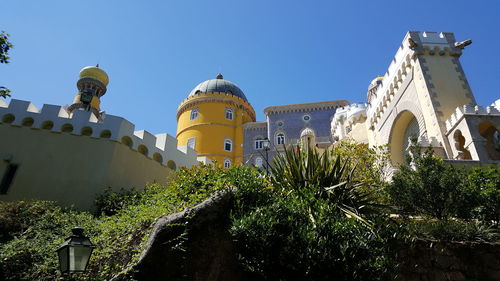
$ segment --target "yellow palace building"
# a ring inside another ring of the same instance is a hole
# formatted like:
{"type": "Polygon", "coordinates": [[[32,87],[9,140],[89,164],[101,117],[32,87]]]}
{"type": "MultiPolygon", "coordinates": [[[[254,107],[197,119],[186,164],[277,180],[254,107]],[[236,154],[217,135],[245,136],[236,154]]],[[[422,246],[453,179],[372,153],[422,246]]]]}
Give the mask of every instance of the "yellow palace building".
{"type": "Polygon", "coordinates": [[[244,138],[243,131],[243,124],[250,122],[255,122],[256,118],[254,109],[248,101],[243,92],[237,85],[229,81],[223,79],[222,75],[218,74],[216,78],[202,82],[194,88],[186,99],[182,101],[177,110],[177,132],[176,136],[180,146],[186,145],[197,151],[199,157],[205,157],[226,167],[242,163],[244,150],[243,145],[244,138]]]}

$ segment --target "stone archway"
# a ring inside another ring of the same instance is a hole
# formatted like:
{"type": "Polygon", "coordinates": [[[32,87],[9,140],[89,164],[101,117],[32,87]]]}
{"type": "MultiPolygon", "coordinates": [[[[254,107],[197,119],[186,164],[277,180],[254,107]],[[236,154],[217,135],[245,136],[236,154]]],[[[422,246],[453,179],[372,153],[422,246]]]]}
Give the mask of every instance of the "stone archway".
{"type": "Polygon", "coordinates": [[[392,125],[388,143],[390,149],[391,159],[392,164],[396,165],[404,163],[406,153],[407,149],[410,144],[409,139],[414,136],[418,138],[423,130],[417,119],[413,113],[407,110],[406,110],[399,113],[395,119],[392,125]]]}
{"type": "Polygon", "coordinates": [[[490,160],[494,160],[496,161],[500,160],[500,131],[496,128],[494,123],[488,121],[484,121],[479,124],[477,128],[480,135],[486,140],[484,145],[487,153],[490,160]]]}

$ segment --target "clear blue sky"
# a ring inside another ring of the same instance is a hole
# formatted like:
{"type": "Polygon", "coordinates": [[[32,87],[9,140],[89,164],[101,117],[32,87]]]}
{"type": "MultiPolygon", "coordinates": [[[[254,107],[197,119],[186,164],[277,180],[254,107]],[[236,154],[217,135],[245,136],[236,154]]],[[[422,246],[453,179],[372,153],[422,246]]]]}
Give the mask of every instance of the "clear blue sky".
{"type": "Polygon", "coordinates": [[[473,39],[473,44],[467,47],[461,60],[478,103],[486,106],[500,97],[500,1],[421,1],[295,1],[267,0],[238,1],[234,0],[214,1],[179,0],[175,1],[66,1],[41,1],[1,0],[0,5],[0,29],[8,32],[15,47],[11,53],[12,59],[9,65],[0,65],[0,84],[10,87],[14,98],[31,101],[39,108],[45,103],[62,105],[70,104],[77,90],[76,85],[79,70],[85,66],[99,64],[111,76],[108,91],[102,100],[102,108],[109,114],[122,116],[136,124],[136,130],[144,129],[156,134],[164,132],[175,135],[177,106],[198,83],[215,77],[221,71],[226,79],[238,84],[256,110],[258,120],[265,119],[262,111],[266,106],[343,99],[353,102],[365,101],[367,85],[377,75],[384,74],[407,30],[454,32],[458,40],[473,39]]]}

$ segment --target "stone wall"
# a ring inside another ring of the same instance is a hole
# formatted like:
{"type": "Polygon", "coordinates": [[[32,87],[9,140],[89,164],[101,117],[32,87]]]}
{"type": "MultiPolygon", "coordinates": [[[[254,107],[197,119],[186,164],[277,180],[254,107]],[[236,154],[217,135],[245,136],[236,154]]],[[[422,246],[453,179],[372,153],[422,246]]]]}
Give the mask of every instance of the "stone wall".
{"type": "MultiPolygon", "coordinates": [[[[250,275],[238,263],[237,258],[238,254],[235,248],[234,242],[228,230],[230,223],[229,214],[234,202],[232,192],[223,192],[209,199],[190,209],[162,217],[157,221],[149,238],[147,246],[140,256],[139,261],[115,277],[110,281],[146,280],[151,281],[175,280],[212,281],[260,281],[259,277],[250,275]]],[[[395,276],[389,279],[396,281],[500,281],[500,243],[448,242],[418,240],[410,246],[401,242],[391,243],[391,250],[396,261],[399,265],[395,276]]]]}
{"type": "Polygon", "coordinates": [[[500,281],[500,243],[457,242],[444,242],[419,240],[411,247],[400,244],[395,249],[395,256],[396,260],[399,264],[398,273],[394,280],[399,281],[500,281]]]}

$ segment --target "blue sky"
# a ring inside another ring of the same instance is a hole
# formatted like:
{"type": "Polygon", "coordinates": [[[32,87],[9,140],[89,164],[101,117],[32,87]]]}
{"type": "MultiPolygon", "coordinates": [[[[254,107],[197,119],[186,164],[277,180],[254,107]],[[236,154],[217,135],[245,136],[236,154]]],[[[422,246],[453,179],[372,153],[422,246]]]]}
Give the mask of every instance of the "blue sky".
{"type": "Polygon", "coordinates": [[[31,101],[40,108],[44,103],[61,105],[70,104],[75,94],[79,70],[85,66],[99,64],[110,75],[110,84],[100,106],[109,114],[122,116],[136,124],[137,131],[144,129],[155,134],[165,132],[175,136],[177,106],[199,82],[213,78],[220,72],[229,80],[240,86],[255,109],[259,121],[264,119],[263,110],[266,106],[344,99],[354,102],[365,101],[367,85],[375,76],[384,74],[407,30],[455,32],[457,40],[473,39],[473,44],[464,51],[461,61],[478,103],[486,106],[500,97],[498,85],[500,78],[500,1],[296,1],[267,0],[237,1],[199,1],[189,0],[167,1],[66,1],[39,1],[1,0],[0,5],[0,29],[8,32],[15,47],[11,53],[11,64],[0,66],[0,84],[10,87],[14,98],[31,101]]]}

